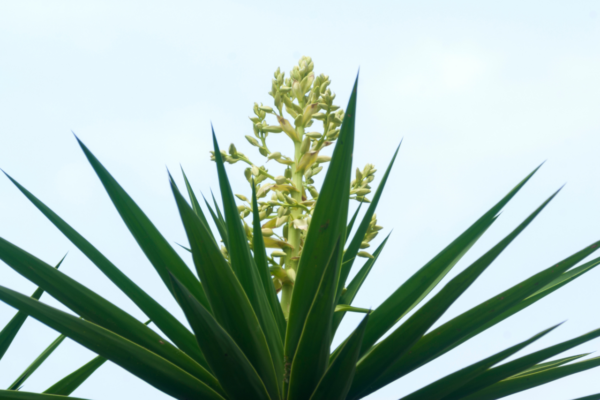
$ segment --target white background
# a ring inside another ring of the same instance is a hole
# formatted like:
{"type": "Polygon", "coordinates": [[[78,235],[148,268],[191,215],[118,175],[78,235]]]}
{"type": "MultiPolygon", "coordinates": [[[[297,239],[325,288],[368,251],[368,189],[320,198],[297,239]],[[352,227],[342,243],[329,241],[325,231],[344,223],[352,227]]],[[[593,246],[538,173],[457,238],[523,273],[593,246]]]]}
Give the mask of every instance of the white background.
{"type": "MultiPolygon", "coordinates": [[[[250,114],[254,101],[268,102],[271,75],[278,66],[288,72],[303,54],[314,58],[316,72],[330,75],[338,103],[344,107],[359,66],[360,77],[355,160],[359,167],[370,161],[382,172],[401,138],[405,141],[378,210],[379,222],[393,235],[354,305],[375,308],[406,279],[465,229],[543,160],[547,163],[505,210],[495,225],[449,275],[453,276],[503,237],[564,182],[567,187],[444,316],[443,322],[600,238],[600,184],[598,180],[600,137],[600,5],[597,1],[409,2],[238,2],[6,1],[0,1],[0,166],[49,205],[153,296],[177,313],[174,302],[124,226],[72,136],[71,129],[90,147],[172,243],[186,241],[167,182],[165,166],[178,175],[179,162],[185,167],[197,191],[218,190],[214,165],[209,160],[211,120],[223,148],[234,140],[239,149],[258,161],[258,155],[242,138],[251,132],[250,114]]],[[[560,321],[568,322],[520,354],[599,328],[600,270],[596,270],[428,365],[376,393],[368,399],[397,399],[436,379],[527,338],[560,321]]],[[[145,316],[61,235],[5,178],[0,178],[0,235],[53,265],[69,250],[63,271],[143,320],[145,316]]],[[[162,399],[168,397],[115,365],[106,364],[73,395],[96,399],[162,399]]],[[[30,318],[0,364],[0,387],[7,387],[58,334],[30,318]]],[[[24,390],[40,392],[93,357],[91,353],[68,339],[25,384],[24,390]]],[[[600,391],[600,370],[593,370],[514,396],[510,399],[570,399],[600,391]]],[[[34,286],[2,263],[0,284],[30,295],[34,286]]],[[[239,163],[228,169],[236,192],[249,194],[239,163]]],[[[567,353],[577,354],[600,349],[598,339],[567,353]]],[[[0,327],[14,315],[14,309],[1,304],[0,327]]],[[[355,325],[359,317],[347,319],[339,333],[346,335],[355,325]]],[[[42,300],[58,305],[49,295],[42,300]]]]}

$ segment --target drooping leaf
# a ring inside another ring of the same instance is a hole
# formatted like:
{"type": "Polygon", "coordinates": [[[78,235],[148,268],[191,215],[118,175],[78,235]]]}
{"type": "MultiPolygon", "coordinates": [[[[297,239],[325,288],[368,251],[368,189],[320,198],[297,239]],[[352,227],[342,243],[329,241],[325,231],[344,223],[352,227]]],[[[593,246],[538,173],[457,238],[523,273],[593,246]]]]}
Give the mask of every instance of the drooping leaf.
{"type": "MultiPolygon", "coordinates": [[[[350,393],[350,399],[371,391],[371,385],[393,364],[417,342],[454,302],[485,270],[501,253],[534,219],[557,194],[557,192],[551,196],[515,229],[495,246],[444,286],[435,296],[419,309],[389,336],[380,342],[358,363],[355,378],[350,393]]],[[[363,353],[368,350],[363,342],[363,353]]]]}
{"type": "MultiPolygon", "coordinates": [[[[19,311],[0,332],[0,360],[1,360],[13,341],[20,329],[23,325],[28,315],[25,313],[19,311]]],[[[32,294],[31,298],[39,300],[44,292],[44,290],[38,287],[35,292],[32,294]]],[[[58,269],[64,260],[66,255],[59,261],[59,263],[54,267],[58,269]]]]}
{"type": "Polygon", "coordinates": [[[526,177],[501,200],[449,245],[399,287],[396,291],[374,310],[369,320],[363,341],[363,349],[369,348],[403,317],[424,299],[437,285],[476,242],[492,224],[500,211],[541,167],[538,167],[526,177]]]}
{"type": "Polygon", "coordinates": [[[6,390],[18,390],[23,384],[37,369],[56,349],[62,342],[66,338],[64,335],[60,335],[29,365],[26,369],[6,390]]]}
{"type": "Polygon", "coordinates": [[[298,346],[297,351],[292,363],[289,381],[288,400],[303,400],[309,398],[319,383],[328,367],[332,317],[334,312],[337,277],[339,270],[342,243],[340,238],[329,258],[329,262],[323,275],[306,320],[298,346]]]}
{"type": "Polygon", "coordinates": [[[68,396],[84,382],[100,367],[108,360],[101,356],[97,356],[83,366],[59,381],[42,393],[64,396],[68,396]]]}
{"type": "Polygon", "coordinates": [[[252,198],[253,220],[253,246],[254,260],[258,270],[261,281],[281,336],[282,342],[285,337],[285,332],[287,323],[283,314],[282,310],[268,267],[266,250],[261,229],[255,185],[252,185],[252,198]]]}
{"type": "Polygon", "coordinates": [[[374,214],[388,178],[400,148],[401,144],[400,142],[387,168],[363,218],[354,236],[344,254],[338,285],[337,294],[338,300],[341,295],[354,262],[360,249],[361,244],[368,229],[370,223],[374,214]]]}
{"type": "Polygon", "coordinates": [[[128,277],[95,247],[61,218],[14,179],[7,175],[8,177],[27,198],[91,261],[152,320],[159,329],[183,351],[206,368],[206,362],[191,332],[151,296],[142,289],[128,277]]]}
{"type": "Polygon", "coordinates": [[[289,376],[289,367],[293,362],[297,347],[309,312],[328,262],[332,250],[339,239],[346,236],[346,226],[348,211],[348,194],[350,190],[350,179],[352,164],[352,155],[354,144],[354,129],[356,114],[357,86],[357,77],[346,111],[339,136],[324,181],[321,192],[318,197],[307,233],[298,267],[291,300],[285,344],[286,371],[284,376],[289,376]]]}
{"type": "Polygon", "coordinates": [[[88,160],[95,171],[124,222],[142,250],[161,278],[164,283],[171,291],[168,271],[174,274],[196,297],[204,306],[210,309],[202,285],[167,241],[140,208],[85,145],[77,138],[79,144],[88,160]]]}
{"type": "Polygon", "coordinates": [[[367,314],[342,347],[338,355],[330,364],[328,368],[311,397],[310,400],[345,400],[354,376],[356,363],[358,359],[365,327],[369,316],[367,314]]]}
{"type": "Polygon", "coordinates": [[[471,334],[516,306],[520,310],[519,305],[526,299],[547,285],[559,278],[562,274],[597,250],[600,245],[600,240],[556,264],[482,303],[426,334],[412,347],[410,352],[402,356],[375,381],[371,384],[368,392],[370,393],[390,383],[443,354],[453,348],[466,337],[470,337],[471,334]]]}
{"type": "Polygon", "coordinates": [[[271,400],[269,394],[258,374],[246,356],[231,337],[217,322],[214,318],[194,297],[180,282],[173,278],[174,287],[177,294],[178,301],[184,312],[188,321],[195,333],[200,346],[206,356],[212,370],[230,399],[235,400],[271,400]]]}
{"type": "Polygon", "coordinates": [[[552,381],[580,372],[600,366],[600,357],[594,358],[566,365],[536,373],[504,380],[489,387],[464,398],[466,400],[493,400],[508,396],[522,391],[527,390],[552,381]]]}
{"type": "Polygon", "coordinates": [[[20,294],[7,288],[0,286],[0,300],[24,312],[75,341],[94,352],[108,359],[132,373],[156,388],[178,399],[196,398],[224,400],[215,389],[222,393],[218,383],[214,389],[175,365],[147,349],[95,324],[78,318],[20,294]]]}
{"type": "Polygon", "coordinates": [[[239,281],[217,246],[211,239],[208,230],[185,200],[172,179],[170,183],[191,248],[194,262],[199,275],[206,286],[206,292],[216,320],[233,339],[256,370],[272,398],[278,400],[280,391],[278,386],[277,377],[267,342],[257,317],[239,281]]]}
{"type": "MultiPolygon", "coordinates": [[[[547,334],[559,325],[555,326],[545,330],[529,339],[491,356],[483,360],[466,367],[458,371],[438,380],[411,394],[402,398],[402,400],[419,400],[423,399],[434,400],[439,400],[468,383],[482,374],[491,367],[519,351],[530,344],[547,334]]],[[[450,397],[455,399],[459,399],[463,397],[450,397]]]]}
{"type": "Polygon", "coordinates": [[[51,267],[27,252],[0,238],[0,257],[5,263],[23,276],[39,286],[56,299],[82,317],[116,333],[154,352],[175,364],[204,382],[216,382],[213,376],[204,368],[186,354],[129,314],[97,294],[61,272],[51,267]]]}

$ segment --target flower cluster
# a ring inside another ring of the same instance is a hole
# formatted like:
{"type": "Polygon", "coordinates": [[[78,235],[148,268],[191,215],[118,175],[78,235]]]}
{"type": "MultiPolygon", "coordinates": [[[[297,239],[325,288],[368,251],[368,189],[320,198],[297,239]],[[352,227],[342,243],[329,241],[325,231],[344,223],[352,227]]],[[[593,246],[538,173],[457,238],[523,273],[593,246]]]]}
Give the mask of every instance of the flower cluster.
{"type": "MultiPolygon", "coordinates": [[[[273,107],[255,103],[253,108],[254,116],[250,117],[252,123],[253,135],[246,135],[247,142],[258,149],[258,153],[265,158],[264,163],[255,163],[232,144],[227,151],[221,151],[224,161],[231,164],[241,161],[249,166],[244,171],[246,179],[256,187],[262,231],[266,247],[274,249],[268,257],[272,274],[275,278],[276,287],[285,289],[286,285],[293,285],[297,263],[301,254],[304,240],[319,193],[315,185],[315,177],[324,170],[325,165],[332,157],[323,153],[325,148],[334,143],[339,136],[344,112],[334,101],[336,96],[329,87],[331,83],[329,76],[323,74],[316,76],[314,72],[314,64],[310,57],[302,57],[286,78],[279,68],[275,71],[269,94],[273,99],[273,107]],[[273,151],[268,145],[269,135],[283,133],[290,138],[294,145],[293,152],[273,151]],[[266,166],[271,161],[282,166],[282,174],[272,174],[266,166]]],[[[376,170],[372,164],[367,164],[362,171],[357,170],[349,196],[360,202],[370,202],[366,196],[371,192],[369,184],[373,181],[376,170]]],[[[243,203],[238,208],[249,239],[252,244],[252,230],[249,223],[243,220],[252,213],[252,203],[245,195],[236,195],[243,203]]],[[[363,242],[363,249],[377,234],[377,230],[382,229],[374,222],[363,242]]],[[[365,250],[358,254],[363,257],[371,257],[365,250]]]]}

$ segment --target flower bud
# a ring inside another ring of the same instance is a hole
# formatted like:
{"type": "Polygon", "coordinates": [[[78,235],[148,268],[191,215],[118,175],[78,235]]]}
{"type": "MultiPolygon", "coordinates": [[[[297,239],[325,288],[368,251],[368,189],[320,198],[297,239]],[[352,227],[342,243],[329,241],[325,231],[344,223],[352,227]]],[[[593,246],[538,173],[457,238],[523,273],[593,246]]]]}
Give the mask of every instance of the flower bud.
{"type": "Polygon", "coordinates": [[[245,196],[240,194],[236,194],[235,196],[241,200],[244,201],[248,202],[248,200],[245,196]]]}
{"type": "Polygon", "coordinates": [[[250,182],[252,174],[251,169],[252,168],[246,168],[244,171],[244,175],[249,182],[250,182]]]}
{"type": "Polygon", "coordinates": [[[265,157],[269,155],[269,153],[267,149],[263,147],[259,147],[259,153],[264,156],[265,156],[265,157]]]}
{"type": "Polygon", "coordinates": [[[321,155],[317,157],[315,161],[317,163],[325,163],[330,161],[332,157],[324,155],[321,155]]]}
{"type": "Polygon", "coordinates": [[[284,172],[284,176],[289,179],[293,178],[292,177],[292,170],[290,168],[286,168],[284,172]]]}
{"type": "Polygon", "coordinates": [[[254,146],[259,146],[259,143],[254,137],[247,135],[245,137],[250,144],[254,146]]]}
{"type": "Polygon", "coordinates": [[[261,231],[263,236],[267,236],[268,237],[273,235],[274,233],[272,229],[268,228],[262,228],[261,231]]]}
{"type": "Polygon", "coordinates": [[[271,107],[267,106],[258,106],[259,110],[270,113],[273,113],[273,109],[271,107]]]}
{"type": "Polygon", "coordinates": [[[240,213],[244,211],[245,209],[246,211],[246,206],[244,205],[241,205],[237,206],[238,213],[239,211],[240,213]]]}
{"type": "Polygon", "coordinates": [[[364,241],[360,244],[360,248],[363,249],[365,249],[369,247],[370,247],[370,244],[368,242],[364,242],[364,241]]]}
{"type": "Polygon", "coordinates": [[[357,254],[357,256],[361,257],[366,258],[374,259],[374,256],[365,251],[359,251],[357,254]]]}
{"type": "Polygon", "coordinates": [[[298,163],[297,167],[297,171],[304,171],[312,165],[318,157],[318,152],[316,151],[308,151],[307,153],[303,154],[303,155],[298,163]]]}
{"type": "Polygon", "coordinates": [[[300,149],[300,153],[303,154],[307,152],[310,148],[311,141],[310,137],[305,137],[302,142],[300,149]]]}
{"type": "Polygon", "coordinates": [[[286,257],[287,254],[284,252],[280,250],[276,250],[271,253],[272,258],[273,257],[286,257]]]}
{"type": "Polygon", "coordinates": [[[278,184],[282,184],[286,183],[287,179],[283,176],[279,176],[275,177],[275,182],[278,184]]]}
{"type": "Polygon", "coordinates": [[[319,104],[317,103],[314,103],[307,105],[303,111],[303,124],[305,124],[312,119],[313,115],[317,113],[318,110],[319,112],[319,104]]]}
{"type": "Polygon", "coordinates": [[[268,159],[269,160],[273,159],[277,159],[281,158],[281,153],[279,152],[276,152],[272,153],[267,157],[268,159]]]}
{"type": "Polygon", "coordinates": [[[282,117],[278,116],[278,121],[282,129],[293,141],[297,142],[299,141],[296,132],[294,128],[288,120],[282,117]]]}
{"type": "Polygon", "coordinates": [[[316,113],[312,115],[312,118],[317,120],[321,120],[321,121],[325,120],[326,114],[322,113],[316,113]]]}
{"type": "Polygon", "coordinates": [[[260,174],[260,171],[258,167],[254,165],[254,166],[251,167],[251,169],[252,175],[257,176],[260,174]]]}
{"type": "Polygon", "coordinates": [[[309,133],[305,133],[305,137],[306,136],[312,139],[319,139],[322,135],[321,133],[317,132],[307,132],[309,133]]]}
{"type": "Polygon", "coordinates": [[[364,196],[370,193],[372,191],[368,189],[355,189],[350,192],[351,194],[355,194],[358,196],[364,196]]]}
{"type": "Polygon", "coordinates": [[[237,155],[237,151],[235,146],[232,142],[232,144],[230,144],[229,149],[229,153],[231,156],[235,156],[237,155]]]}
{"type": "Polygon", "coordinates": [[[288,216],[280,216],[282,217],[278,217],[276,221],[275,227],[277,227],[277,228],[281,226],[287,222],[289,218],[288,216]]]}
{"type": "Polygon", "coordinates": [[[315,199],[317,198],[319,194],[317,190],[313,187],[312,186],[308,188],[309,191],[312,197],[315,199]]]}

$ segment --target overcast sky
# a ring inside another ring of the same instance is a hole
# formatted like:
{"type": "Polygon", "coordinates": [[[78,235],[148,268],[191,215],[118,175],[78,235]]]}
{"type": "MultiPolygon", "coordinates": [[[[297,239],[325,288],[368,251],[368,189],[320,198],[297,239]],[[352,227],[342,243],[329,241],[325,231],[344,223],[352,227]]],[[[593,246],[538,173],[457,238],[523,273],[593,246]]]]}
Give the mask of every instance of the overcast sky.
{"type": "MultiPolygon", "coordinates": [[[[567,187],[442,318],[444,322],[600,238],[600,157],[600,4],[596,1],[369,1],[303,2],[169,1],[0,1],[0,166],[69,222],[140,285],[179,316],[172,299],[126,229],[76,143],[71,130],[83,140],[173,243],[186,240],[168,184],[165,166],[177,174],[181,162],[197,191],[218,190],[215,168],[209,160],[211,120],[223,148],[233,141],[248,156],[259,158],[242,136],[251,133],[250,117],[254,101],[269,103],[270,79],[277,66],[288,72],[303,54],[313,57],[316,72],[330,75],[338,104],[345,107],[355,75],[360,67],[355,160],[358,167],[371,162],[382,172],[401,138],[404,143],[376,215],[392,237],[354,304],[359,307],[376,307],[407,278],[442,249],[540,163],[547,162],[449,276],[454,276],[507,234],[562,184],[567,187]]],[[[414,373],[372,395],[368,399],[397,399],[436,379],[512,345],[562,320],[568,322],[518,355],[600,328],[600,270],[596,270],[414,373]]],[[[60,234],[4,177],[0,181],[0,235],[52,265],[69,252],[61,270],[143,320],[145,316],[60,234]]],[[[98,399],[164,399],[168,397],[115,365],[106,364],[74,393],[78,397],[98,399]]],[[[0,387],[7,387],[58,334],[36,321],[29,320],[0,364],[0,387]]],[[[40,392],[92,358],[93,354],[68,339],[25,384],[24,390],[40,392]]],[[[564,400],[600,392],[600,368],[510,398],[564,400]]],[[[36,287],[1,263],[2,285],[30,295],[36,287]]],[[[239,163],[228,168],[236,193],[249,193],[239,163]]],[[[600,350],[600,339],[573,349],[568,355],[600,350]]],[[[343,325],[336,343],[355,326],[359,318],[351,315],[343,325]]],[[[0,303],[0,327],[14,315],[14,309],[0,303]]],[[[49,295],[42,299],[58,307],[49,295]]]]}

